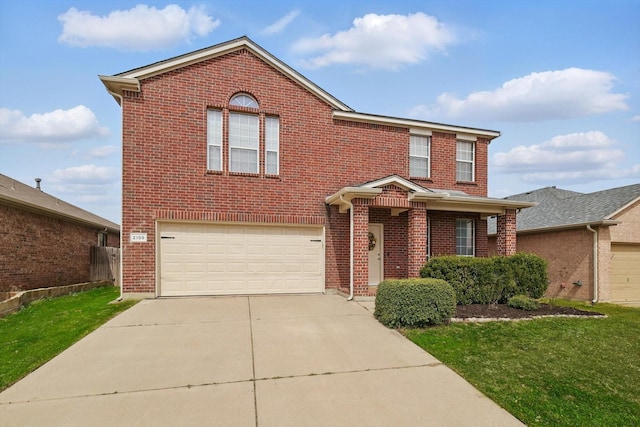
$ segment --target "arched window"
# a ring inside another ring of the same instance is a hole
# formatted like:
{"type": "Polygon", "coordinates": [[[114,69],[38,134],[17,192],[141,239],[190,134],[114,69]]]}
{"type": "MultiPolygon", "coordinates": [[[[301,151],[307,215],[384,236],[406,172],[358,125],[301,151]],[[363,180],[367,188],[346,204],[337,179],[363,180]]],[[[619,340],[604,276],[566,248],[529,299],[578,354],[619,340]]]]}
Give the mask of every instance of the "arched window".
{"type": "Polygon", "coordinates": [[[246,94],[238,94],[234,96],[230,101],[230,105],[233,106],[245,107],[254,108],[259,108],[257,101],[252,97],[246,94]]]}

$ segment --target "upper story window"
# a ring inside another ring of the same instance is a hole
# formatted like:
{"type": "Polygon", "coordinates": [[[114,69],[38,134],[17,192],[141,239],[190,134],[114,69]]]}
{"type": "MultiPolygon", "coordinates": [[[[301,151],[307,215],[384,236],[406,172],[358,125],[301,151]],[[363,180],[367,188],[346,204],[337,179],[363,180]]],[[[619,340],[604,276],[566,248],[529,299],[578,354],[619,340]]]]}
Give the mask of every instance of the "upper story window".
{"type": "MultiPolygon", "coordinates": [[[[256,113],[235,111],[231,108],[211,109],[207,111],[207,169],[211,171],[225,171],[239,173],[274,175],[279,175],[280,129],[278,117],[266,116],[261,111],[256,113]],[[224,121],[228,122],[223,126],[224,121]]],[[[253,97],[245,94],[237,94],[230,100],[229,107],[246,107],[258,109],[259,105],[253,97]]]]}
{"type": "Polygon", "coordinates": [[[208,163],[207,170],[222,171],[222,111],[218,110],[207,110],[207,130],[208,152],[208,163]]]}
{"type": "Polygon", "coordinates": [[[231,98],[229,105],[233,106],[253,108],[259,108],[257,101],[252,97],[246,94],[238,94],[231,98]]]}
{"type": "Polygon", "coordinates": [[[456,181],[471,182],[475,181],[475,143],[466,141],[457,141],[456,150],[456,181]]]}
{"type": "Polygon", "coordinates": [[[430,178],[430,137],[426,136],[421,136],[411,135],[410,140],[409,161],[410,159],[409,173],[411,177],[430,178]]]}
{"type": "Polygon", "coordinates": [[[278,117],[265,117],[265,173],[271,175],[277,175],[279,172],[279,121],[278,117]]]}
{"type": "Polygon", "coordinates": [[[253,115],[230,112],[229,115],[229,171],[234,172],[259,173],[259,115],[253,115]]]}
{"type": "Polygon", "coordinates": [[[456,254],[460,256],[475,256],[475,222],[470,219],[456,219],[456,254]]]}

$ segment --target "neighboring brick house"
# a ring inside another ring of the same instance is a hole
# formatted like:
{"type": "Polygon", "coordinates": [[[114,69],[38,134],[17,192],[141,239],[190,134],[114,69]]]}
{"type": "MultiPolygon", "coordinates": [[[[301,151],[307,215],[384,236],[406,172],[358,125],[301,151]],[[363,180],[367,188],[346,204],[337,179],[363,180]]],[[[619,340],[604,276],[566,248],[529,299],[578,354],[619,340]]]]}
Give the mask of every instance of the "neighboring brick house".
{"type": "Polygon", "coordinates": [[[126,296],[164,296],[323,292],[330,290],[357,296],[373,295],[382,278],[416,277],[430,254],[487,255],[486,216],[499,214],[503,225],[498,233],[501,253],[515,252],[515,211],[531,203],[487,198],[487,148],[499,132],[356,112],[245,37],[112,76],[99,77],[123,109],[123,291],[126,296]]]}
{"type": "MultiPolygon", "coordinates": [[[[538,202],[537,206],[524,210],[517,214],[517,251],[538,254],[548,260],[550,285],[546,295],[550,297],[556,297],[617,303],[640,306],[640,184],[625,186],[586,194],[549,187],[508,197],[508,200],[538,202]]],[[[495,220],[489,220],[489,241],[490,253],[495,252],[495,220]]]]}
{"type": "Polygon", "coordinates": [[[109,246],[118,247],[120,243],[120,230],[117,224],[74,206],[31,186],[26,185],[0,173],[0,293],[12,292],[90,282],[90,247],[95,246],[109,246]]]}

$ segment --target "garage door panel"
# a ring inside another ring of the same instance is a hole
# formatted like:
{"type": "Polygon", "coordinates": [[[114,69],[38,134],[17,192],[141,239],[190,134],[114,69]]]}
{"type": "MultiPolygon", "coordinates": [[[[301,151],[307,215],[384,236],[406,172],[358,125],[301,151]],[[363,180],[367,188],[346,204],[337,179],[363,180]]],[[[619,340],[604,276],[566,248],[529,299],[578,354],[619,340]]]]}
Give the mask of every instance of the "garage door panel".
{"type": "Polygon", "coordinates": [[[612,254],[610,266],[611,298],[612,302],[622,303],[636,305],[640,306],[640,245],[620,244],[612,244],[612,254]]]}
{"type": "Polygon", "coordinates": [[[322,243],[323,233],[322,227],[300,227],[181,223],[158,223],[161,236],[170,238],[160,239],[159,257],[160,267],[160,294],[165,296],[186,295],[217,295],[318,292],[324,291],[324,248],[322,243]]]}

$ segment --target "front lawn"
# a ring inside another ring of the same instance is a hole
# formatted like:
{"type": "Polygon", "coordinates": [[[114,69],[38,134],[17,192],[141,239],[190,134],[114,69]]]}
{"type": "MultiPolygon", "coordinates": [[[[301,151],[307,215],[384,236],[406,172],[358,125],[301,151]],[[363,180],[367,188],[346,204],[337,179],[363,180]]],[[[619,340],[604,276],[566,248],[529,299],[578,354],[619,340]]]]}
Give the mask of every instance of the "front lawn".
{"type": "MultiPolygon", "coordinates": [[[[640,426],[640,309],[627,308],[606,304],[598,304],[597,311],[607,314],[608,318],[550,318],[516,322],[495,322],[476,324],[460,324],[404,331],[407,337],[461,375],[481,391],[522,421],[528,425],[553,426],[640,426]]],[[[590,309],[588,304],[556,300],[555,304],[568,305],[583,309],[590,309]]]]}
{"type": "Polygon", "coordinates": [[[88,291],[61,297],[33,302],[20,311],[0,319],[0,391],[5,389],[55,356],[117,314],[134,305],[136,301],[126,301],[116,304],[107,304],[119,297],[119,287],[103,287],[88,291]]]}

